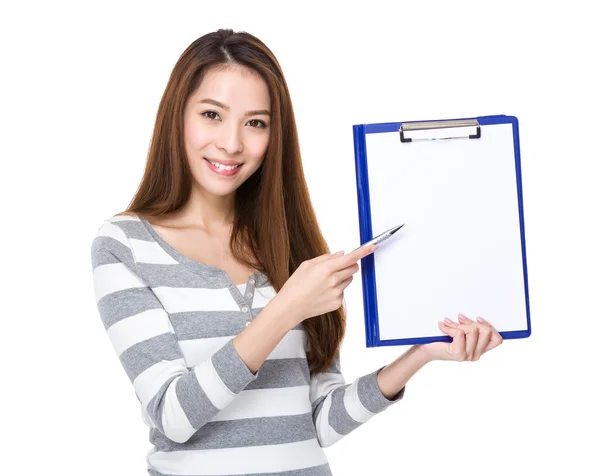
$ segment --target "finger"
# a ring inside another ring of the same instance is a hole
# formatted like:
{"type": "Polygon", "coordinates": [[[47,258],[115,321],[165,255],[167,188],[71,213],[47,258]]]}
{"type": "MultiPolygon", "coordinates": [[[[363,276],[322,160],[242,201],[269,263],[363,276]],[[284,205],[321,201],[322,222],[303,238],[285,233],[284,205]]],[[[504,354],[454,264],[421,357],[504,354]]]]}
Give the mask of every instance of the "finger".
{"type": "Polygon", "coordinates": [[[474,323],[470,325],[465,323],[466,324],[460,324],[453,321],[448,318],[444,318],[444,324],[449,327],[452,328],[456,329],[461,330],[465,333],[465,335],[470,331],[473,325],[475,325],[474,323]]]}
{"type": "Polygon", "coordinates": [[[334,275],[338,281],[342,281],[346,279],[356,273],[360,268],[358,264],[356,263],[355,263],[350,266],[334,273],[334,275]]]}
{"type": "Polygon", "coordinates": [[[498,346],[503,342],[503,338],[495,328],[487,321],[481,317],[477,317],[477,322],[489,329],[491,332],[491,336],[490,341],[486,347],[484,353],[498,346]]]}
{"type": "Polygon", "coordinates": [[[483,317],[478,316],[476,319],[478,323],[490,329],[491,330],[495,330],[493,326],[489,322],[482,318],[483,317]]]}
{"type": "Polygon", "coordinates": [[[494,330],[491,335],[491,338],[485,350],[485,352],[487,352],[492,349],[499,346],[503,341],[502,337],[498,332],[494,330]]]}
{"type": "Polygon", "coordinates": [[[460,329],[455,325],[450,324],[446,322],[439,321],[438,323],[438,327],[445,333],[451,337],[455,337],[460,329]]]}
{"type": "Polygon", "coordinates": [[[487,347],[490,342],[492,336],[492,332],[488,328],[484,326],[479,326],[479,337],[473,356],[473,360],[476,361],[486,352],[487,347]]]}
{"type": "Polygon", "coordinates": [[[462,361],[466,359],[466,337],[465,332],[461,329],[457,328],[450,347],[450,353],[453,359],[456,360],[462,361]]]}
{"type": "Polygon", "coordinates": [[[349,276],[349,277],[341,281],[337,287],[336,285],[336,289],[339,290],[343,291],[352,281],[353,280],[353,276],[349,276]]]}
{"type": "Polygon", "coordinates": [[[469,324],[473,324],[475,322],[473,321],[463,314],[461,313],[458,314],[458,319],[459,323],[469,324]]]}
{"type": "Polygon", "coordinates": [[[466,340],[466,346],[465,350],[466,354],[466,360],[473,360],[474,351],[475,351],[479,336],[479,328],[476,326],[472,326],[466,333],[465,342],[466,340]]]}
{"type": "Polygon", "coordinates": [[[485,327],[489,329],[493,332],[491,333],[497,333],[497,331],[491,323],[479,316],[475,319],[477,319],[477,321],[480,325],[485,327]]]}
{"type": "Polygon", "coordinates": [[[328,253],[321,255],[318,256],[312,259],[311,261],[315,264],[332,259],[333,258],[343,255],[344,251],[340,251],[336,253],[328,253]]]}
{"type": "Polygon", "coordinates": [[[378,245],[371,245],[367,247],[361,247],[339,258],[338,257],[338,262],[336,265],[338,270],[345,268],[357,262],[361,259],[369,255],[374,252],[378,245]]]}
{"type": "Polygon", "coordinates": [[[458,328],[459,326],[459,324],[453,321],[446,317],[445,319],[444,317],[444,323],[447,325],[451,327],[458,328]]]}
{"type": "Polygon", "coordinates": [[[450,346],[451,358],[458,360],[463,360],[465,357],[465,350],[466,346],[465,337],[465,331],[457,326],[452,326],[445,323],[446,322],[439,321],[438,324],[439,328],[445,333],[450,336],[453,340],[450,346]]]}
{"type": "MultiPolygon", "coordinates": [[[[485,347],[483,347],[483,351],[481,351],[482,344],[478,344],[474,354],[471,360],[477,360],[486,352],[498,346],[503,340],[499,333],[495,330],[491,324],[479,316],[476,318],[480,331],[485,330],[485,336],[480,332],[480,339],[483,338],[486,342],[485,347]],[[487,337],[489,332],[489,338],[487,337]]],[[[475,323],[463,314],[459,312],[458,318],[459,322],[467,324],[475,323]]]]}

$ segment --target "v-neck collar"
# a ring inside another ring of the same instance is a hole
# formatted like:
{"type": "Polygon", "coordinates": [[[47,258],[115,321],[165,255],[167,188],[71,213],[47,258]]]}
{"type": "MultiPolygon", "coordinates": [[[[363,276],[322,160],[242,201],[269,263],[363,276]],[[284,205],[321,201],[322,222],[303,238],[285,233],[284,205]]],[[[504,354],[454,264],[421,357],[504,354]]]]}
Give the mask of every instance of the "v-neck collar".
{"type": "MultiPolygon", "coordinates": [[[[184,255],[179,252],[162,238],[147,219],[141,216],[137,216],[144,226],[161,248],[180,264],[191,271],[206,276],[210,276],[219,277],[226,280],[227,283],[236,287],[241,285],[233,282],[227,273],[223,269],[194,260],[184,255]]],[[[256,271],[247,277],[245,286],[251,285],[257,287],[264,284],[268,281],[268,277],[260,271],[256,271]]]]}

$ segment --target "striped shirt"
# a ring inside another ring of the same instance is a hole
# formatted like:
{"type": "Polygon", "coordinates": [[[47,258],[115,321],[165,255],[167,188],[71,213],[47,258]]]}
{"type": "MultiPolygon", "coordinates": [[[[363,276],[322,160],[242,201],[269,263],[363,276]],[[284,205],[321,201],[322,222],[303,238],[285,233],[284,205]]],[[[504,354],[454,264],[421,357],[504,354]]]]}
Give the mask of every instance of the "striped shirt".
{"type": "Polygon", "coordinates": [[[104,327],[140,403],[144,423],[149,427],[149,439],[152,447],[146,458],[150,476],[181,475],[239,475],[322,476],[331,474],[324,449],[403,397],[404,389],[392,400],[385,399],[377,384],[377,370],[347,385],[341,372],[338,355],[326,373],[311,375],[306,356],[308,340],[301,324],[287,333],[255,374],[251,373],[233,347],[232,339],[247,326],[277,293],[263,272],[253,273],[244,285],[235,285],[223,270],[185,257],[164,241],[146,219],[138,216],[112,216],[102,223],[91,245],[93,277],[97,305],[104,327]]]}

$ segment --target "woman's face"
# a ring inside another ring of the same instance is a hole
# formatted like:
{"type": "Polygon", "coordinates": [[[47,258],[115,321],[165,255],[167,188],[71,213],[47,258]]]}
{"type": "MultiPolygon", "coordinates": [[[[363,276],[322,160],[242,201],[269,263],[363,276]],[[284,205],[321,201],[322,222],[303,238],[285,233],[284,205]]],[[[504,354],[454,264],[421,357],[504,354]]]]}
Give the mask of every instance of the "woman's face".
{"type": "Polygon", "coordinates": [[[232,65],[225,68],[212,68],[207,71],[200,85],[187,102],[184,118],[184,134],[186,150],[194,182],[192,186],[202,193],[222,197],[230,195],[254,173],[261,165],[268,145],[270,133],[270,98],[267,83],[255,72],[240,65],[232,65]]]}

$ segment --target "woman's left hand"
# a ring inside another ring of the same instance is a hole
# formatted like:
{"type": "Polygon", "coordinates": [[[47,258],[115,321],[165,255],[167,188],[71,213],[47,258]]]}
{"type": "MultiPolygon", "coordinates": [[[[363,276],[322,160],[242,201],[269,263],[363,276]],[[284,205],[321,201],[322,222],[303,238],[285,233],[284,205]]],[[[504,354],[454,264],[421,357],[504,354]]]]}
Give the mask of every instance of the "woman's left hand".
{"type": "Polygon", "coordinates": [[[452,337],[452,342],[435,342],[422,345],[422,350],[433,360],[472,361],[477,361],[486,352],[500,345],[503,341],[503,339],[495,328],[482,318],[478,317],[476,322],[459,313],[457,323],[447,318],[438,324],[441,331],[452,337]]]}

